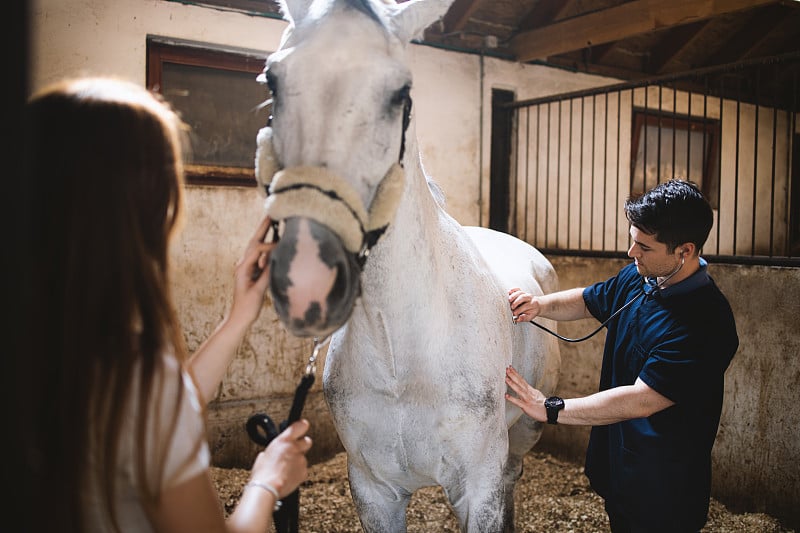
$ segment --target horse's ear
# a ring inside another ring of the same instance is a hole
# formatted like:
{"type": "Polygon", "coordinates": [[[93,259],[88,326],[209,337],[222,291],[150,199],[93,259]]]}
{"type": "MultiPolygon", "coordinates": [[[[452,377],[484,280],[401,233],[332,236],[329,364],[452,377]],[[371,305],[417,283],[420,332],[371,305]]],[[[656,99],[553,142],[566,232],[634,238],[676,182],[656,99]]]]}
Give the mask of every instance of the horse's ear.
{"type": "Polygon", "coordinates": [[[291,23],[302,20],[306,15],[313,0],[280,0],[280,6],[282,14],[287,21],[291,23]]]}
{"type": "Polygon", "coordinates": [[[454,0],[412,0],[401,4],[397,4],[396,8],[391,16],[391,23],[394,34],[403,41],[408,42],[417,37],[428,27],[446,14],[450,6],[454,0]]]}

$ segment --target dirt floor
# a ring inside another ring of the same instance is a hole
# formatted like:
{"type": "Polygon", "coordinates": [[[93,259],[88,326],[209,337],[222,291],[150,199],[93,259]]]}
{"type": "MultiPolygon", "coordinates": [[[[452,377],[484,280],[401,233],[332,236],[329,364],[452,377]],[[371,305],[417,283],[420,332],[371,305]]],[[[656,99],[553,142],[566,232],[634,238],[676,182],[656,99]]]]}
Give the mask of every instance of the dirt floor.
{"type": "MultiPolygon", "coordinates": [[[[515,498],[516,506],[516,528],[518,532],[593,533],[608,531],[608,524],[602,501],[589,487],[582,466],[559,460],[545,453],[531,452],[525,459],[523,476],[517,486],[515,498]]],[[[305,533],[358,533],[362,531],[351,498],[347,478],[345,453],[340,453],[330,460],[310,467],[309,479],[300,487],[300,530],[305,533]]],[[[408,529],[409,533],[458,533],[458,525],[439,487],[419,490],[413,497],[407,513],[408,529]]],[[[709,519],[703,533],[795,533],[780,524],[775,518],[762,514],[734,514],[712,499],[709,519]]],[[[212,468],[212,474],[226,514],[234,508],[249,474],[246,470],[212,468]]]]}

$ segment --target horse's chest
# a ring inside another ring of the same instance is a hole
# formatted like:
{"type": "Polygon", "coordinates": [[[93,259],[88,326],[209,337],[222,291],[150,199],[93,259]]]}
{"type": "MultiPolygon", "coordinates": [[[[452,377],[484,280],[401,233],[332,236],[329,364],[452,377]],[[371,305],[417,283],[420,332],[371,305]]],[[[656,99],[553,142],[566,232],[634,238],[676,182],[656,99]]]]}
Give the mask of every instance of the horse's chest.
{"type": "Polygon", "coordinates": [[[493,375],[483,376],[480,371],[466,372],[451,364],[441,365],[420,361],[413,364],[379,364],[376,359],[362,358],[360,364],[356,364],[349,353],[335,351],[329,354],[324,377],[324,393],[338,430],[344,441],[360,448],[366,446],[383,449],[386,454],[402,450],[406,460],[414,462],[433,453],[437,455],[446,454],[446,442],[454,438],[471,438],[483,428],[503,422],[503,392],[502,379],[493,375]]]}

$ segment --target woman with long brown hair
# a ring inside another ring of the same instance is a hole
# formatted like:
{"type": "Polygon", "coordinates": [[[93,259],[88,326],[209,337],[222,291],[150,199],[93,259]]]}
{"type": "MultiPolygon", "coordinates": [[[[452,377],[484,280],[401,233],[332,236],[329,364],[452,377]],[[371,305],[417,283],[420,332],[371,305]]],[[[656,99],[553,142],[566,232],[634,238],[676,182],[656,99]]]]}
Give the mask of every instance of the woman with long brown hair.
{"type": "Polygon", "coordinates": [[[262,220],[235,271],[234,297],[230,312],[210,338],[190,357],[187,352],[170,293],[169,245],[183,217],[183,155],[186,148],[185,125],[161,98],[136,84],[109,78],[84,78],[57,83],[32,96],[26,108],[24,196],[29,220],[20,221],[32,254],[22,309],[25,352],[18,362],[14,390],[19,401],[17,433],[23,454],[23,493],[33,498],[50,495],[46,507],[27,518],[26,530],[45,531],[266,531],[277,500],[291,493],[307,475],[308,421],[292,424],[257,457],[239,504],[226,522],[209,474],[210,454],[206,439],[204,407],[212,397],[249,326],[258,316],[268,284],[267,261],[272,245],[263,242],[270,220],[262,220]]]}

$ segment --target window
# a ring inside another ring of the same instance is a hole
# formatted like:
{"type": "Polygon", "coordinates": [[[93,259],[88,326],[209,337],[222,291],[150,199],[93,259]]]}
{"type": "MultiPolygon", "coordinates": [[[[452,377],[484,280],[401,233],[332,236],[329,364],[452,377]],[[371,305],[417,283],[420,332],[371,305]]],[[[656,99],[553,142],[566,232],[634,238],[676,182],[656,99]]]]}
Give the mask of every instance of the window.
{"type": "Polygon", "coordinates": [[[653,113],[648,111],[638,110],[634,112],[634,118],[631,163],[631,195],[640,195],[659,183],[675,178],[691,181],[699,186],[715,210],[719,207],[719,123],[714,120],[653,113]]]}
{"type": "Polygon", "coordinates": [[[149,38],[147,42],[147,86],[163,95],[191,128],[191,150],[186,170],[187,181],[192,184],[246,186],[255,186],[254,163],[258,130],[267,124],[271,109],[264,103],[268,97],[267,88],[256,81],[256,76],[263,70],[266,54],[214,50],[191,44],[149,38]]]}

